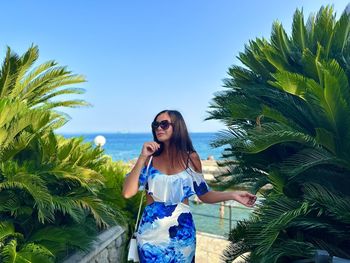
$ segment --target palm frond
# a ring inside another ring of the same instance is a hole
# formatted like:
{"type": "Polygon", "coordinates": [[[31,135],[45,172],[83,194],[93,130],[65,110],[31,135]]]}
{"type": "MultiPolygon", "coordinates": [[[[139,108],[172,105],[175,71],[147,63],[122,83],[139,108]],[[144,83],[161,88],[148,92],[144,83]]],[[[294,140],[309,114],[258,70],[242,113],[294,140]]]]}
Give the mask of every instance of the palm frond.
{"type": "Polygon", "coordinates": [[[304,23],[304,19],[303,12],[297,9],[294,14],[293,18],[292,31],[292,39],[293,43],[298,49],[302,51],[306,48],[308,41],[308,33],[306,27],[304,23]]]}

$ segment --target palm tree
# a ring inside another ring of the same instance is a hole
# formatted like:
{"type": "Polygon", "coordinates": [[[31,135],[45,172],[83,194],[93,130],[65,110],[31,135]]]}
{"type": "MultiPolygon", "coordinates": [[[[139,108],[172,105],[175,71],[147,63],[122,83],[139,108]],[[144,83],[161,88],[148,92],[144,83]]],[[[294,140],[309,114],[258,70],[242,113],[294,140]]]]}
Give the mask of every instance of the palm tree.
{"type": "Polygon", "coordinates": [[[67,85],[76,84],[85,82],[85,78],[80,75],[73,74],[64,67],[57,65],[57,62],[53,61],[49,61],[39,65],[36,68],[32,69],[31,68],[37,60],[39,56],[39,51],[37,46],[31,46],[21,57],[11,51],[11,50],[8,46],[7,51],[0,73],[0,98],[6,97],[7,98],[17,99],[27,102],[28,106],[33,107],[39,107],[47,109],[51,109],[59,107],[70,107],[87,106],[89,104],[82,100],[72,100],[52,102],[51,99],[64,94],[80,94],[84,92],[84,89],[72,88],[61,88],[67,85]]]}
{"type": "Polygon", "coordinates": [[[20,57],[8,48],[0,73],[0,262],[53,262],[61,259],[75,249],[86,250],[100,229],[125,220],[119,205],[112,206],[104,200],[102,193],[105,188],[104,165],[114,166],[103,155],[103,150],[93,147],[91,143],[84,143],[82,138],[66,139],[55,134],[54,130],[67,122],[69,116],[54,109],[58,107],[70,107],[85,106],[89,104],[81,100],[51,101],[62,94],[80,94],[83,90],[75,88],[63,88],[67,85],[81,83],[85,79],[81,76],[72,74],[63,67],[58,66],[54,60],[44,63],[31,70],[32,65],[38,58],[38,47],[32,46],[20,57]]]}
{"type": "Polygon", "coordinates": [[[305,25],[302,11],[296,10],[293,20],[292,35],[288,36],[281,24],[274,22],[270,40],[258,39],[250,42],[238,57],[244,66],[234,66],[229,69],[229,78],[224,81],[225,90],[216,94],[210,106],[209,119],[218,119],[226,124],[227,130],[222,132],[214,145],[218,146],[227,145],[224,155],[230,168],[222,178],[225,185],[239,184],[250,187],[256,192],[268,183],[274,187],[264,193],[265,201],[255,212],[250,220],[240,222],[230,236],[232,244],[225,252],[227,262],[245,253],[248,262],[290,262],[295,259],[310,258],[316,249],[324,249],[337,256],[350,258],[350,216],[349,212],[350,190],[350,100],[349,78],[350,70],[350,43],[349,39],[350,17],[344,12],[337,21],[332,7],[322,7],[316,16],[311,15],[305,25]]]}

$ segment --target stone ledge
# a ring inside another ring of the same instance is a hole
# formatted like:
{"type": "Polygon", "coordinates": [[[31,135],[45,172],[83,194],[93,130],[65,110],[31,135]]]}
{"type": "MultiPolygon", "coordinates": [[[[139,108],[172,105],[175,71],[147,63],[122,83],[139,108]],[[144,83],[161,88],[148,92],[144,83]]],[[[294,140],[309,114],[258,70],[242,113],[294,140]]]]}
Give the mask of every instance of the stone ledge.
{"type": "Polygon", "coordinates": [[[204,232],[197,231],[197,235],[205,236],[208,237],[216,239],[221,239],[227,241],[227,238],[223,236],[212,234],[204,232]]]}
{"type": "MultiPolygon", "coordinates": [[[[118,239],[124,239],[121,237],[126,233],[126,229],[125,229],[120,226],[114,226],[110,228],[101,233],[97,238],[97,240],[93,241],[92,245],[89,249],[89,252],[85,253],[83,252],[78,252],[74,254],[67,259],[62,262],[64,263],[87,263],[91,261],[91,260],[95,258],[114,241],[118,239]]],[[[121,240],[117,243],[121,246],[124,242],[121,240]]]]}

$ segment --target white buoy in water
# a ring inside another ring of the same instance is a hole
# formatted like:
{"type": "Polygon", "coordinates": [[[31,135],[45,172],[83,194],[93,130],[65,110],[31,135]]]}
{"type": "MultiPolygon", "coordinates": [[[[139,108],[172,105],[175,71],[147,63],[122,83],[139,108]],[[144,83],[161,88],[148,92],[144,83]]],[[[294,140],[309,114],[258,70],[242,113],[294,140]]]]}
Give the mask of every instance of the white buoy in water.
{"type": "Polygon", "coordinates": [[[99,135],[94,138],[94,142],[96,146],[101,147],[106,143],[106,138],[104,136],[100,135],[99,135]]]}

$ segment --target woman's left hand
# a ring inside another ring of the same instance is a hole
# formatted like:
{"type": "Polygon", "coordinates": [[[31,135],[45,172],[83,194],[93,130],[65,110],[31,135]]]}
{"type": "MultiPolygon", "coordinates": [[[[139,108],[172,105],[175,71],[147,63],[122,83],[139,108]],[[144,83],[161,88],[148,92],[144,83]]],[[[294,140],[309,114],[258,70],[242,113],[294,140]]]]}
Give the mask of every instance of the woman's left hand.
{"type": "Polygon", "coordinates": [[[234,200],[248,207],[252,207],[254,205],[257,198],[256,196],[248,192],[244,191],[234,191],[233,194],[233,200],[234,200]]]}

